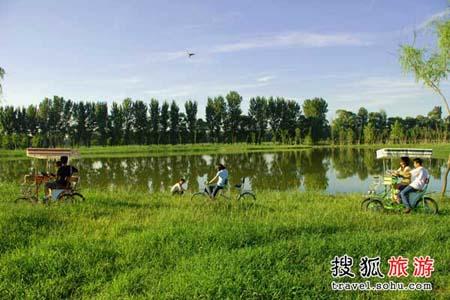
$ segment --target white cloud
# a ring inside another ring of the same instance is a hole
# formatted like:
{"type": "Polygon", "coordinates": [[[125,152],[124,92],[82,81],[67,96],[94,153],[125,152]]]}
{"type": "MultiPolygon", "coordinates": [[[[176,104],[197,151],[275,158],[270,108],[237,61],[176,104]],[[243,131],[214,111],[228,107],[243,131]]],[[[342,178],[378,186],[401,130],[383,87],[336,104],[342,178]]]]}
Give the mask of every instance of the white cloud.
{"type": "Polygon", "coordinates": [[[289,32],[280,34],[263,36],[221,45],[214,47],[212,52],[217,53],[223,53],[262,48],[285,47],[320,47],[343,46],[366,46],[371,44],[369,40],[364,40],[361,36],[347,33],[326,34],[302,32],[289,32]]]}
{"type": "Polygon", "coordinates": [[[276,77],[274,76],[265,76],[258,78],[257,81],[260,82],[268,82],[274,79],[276,77]]]}

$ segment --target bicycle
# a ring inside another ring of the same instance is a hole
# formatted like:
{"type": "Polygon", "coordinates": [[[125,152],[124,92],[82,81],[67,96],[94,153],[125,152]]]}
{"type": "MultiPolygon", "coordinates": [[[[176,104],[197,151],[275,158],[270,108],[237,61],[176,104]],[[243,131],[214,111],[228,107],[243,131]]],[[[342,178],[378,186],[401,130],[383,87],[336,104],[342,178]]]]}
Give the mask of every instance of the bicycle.
{"type": "MultiPolygon", "coordinates": [[[[54,175],[46,171],[37,173],[36,169],[32,174],[28,174],[24,176],[24,180],[21,186],[21,192],[19,197],[15,199],[15,203],[23,202],[35,204],[39,203],[39,191],[43,185],[45,185],[54,175]]],[[[80,180],[80,176],[71,176],[68,180],[68,186],[51,190],[51,198],[43,202],[45,204],[49,204],[53,202],[60,202],[73,203],[80,202],[85,200],[84,196],[77,189],[80,180]]],[[[27,148],[26,153],[27,157],[30,157],[36,159],[46,160],[46,169],[49,169],[49,160],[58,160],[61,156],[74,157],[78,157],[78,152],[72,149],[50,148],[27,148]]]]}
{"type": "MultiPolygon", "coordinates": [[[[397,186],[401,183],[402,179],[400,176],[396,176],[393,172],[386,171],[385,164],[383,160],[383,170],[384,176],[380,175],[374,177],[374,182],[369,186],[369,190],[361,204],[362,210],[380,212],[389,211],[400,212],[404,209],[404,205],[396,202],[398,191],[397,186]],[[382,191],[377,191],[381,186],[385,186],[382,191]]],[[[412,210],[418,212],[429,214],[437,214],[439,210],[437,202],[427,195],[432,194],[427,192],[429,181],[429,177],[425,182],[423,189],[409,194],[409,200],[412,205],[412,210]]],[[[403,156],[418,156],[431,157],[431,150],[421,149],[380,149],[377,153],[377,158],[385,159],[387,158],[403,156]]]]}
{"type": "MultiPolygon", "coordinates": [[[[256,196],[252,190],[244,189],[245,183],[245,177],[242,177],[239,184],[234,185],[234,188],[239,192],[236,196],[236,200],[246,200],[244,199],[252,200],[256,200],[256,196]]],[[[207,182],[205,182],[206,188],[202,191],[194,193],[191,197],[191,201],[195,201],[201,199],[207,198],[208,199],[212,199],[211,194],[212,192],[209,187],[207,182]]],[[[228,200],[233,200],[230,189],[227,184],[224,188],[219,190],[214,198],[222,197],[228,200]],[[228,191],[228,195],[224,194],[227,189],[228,191]]]]}

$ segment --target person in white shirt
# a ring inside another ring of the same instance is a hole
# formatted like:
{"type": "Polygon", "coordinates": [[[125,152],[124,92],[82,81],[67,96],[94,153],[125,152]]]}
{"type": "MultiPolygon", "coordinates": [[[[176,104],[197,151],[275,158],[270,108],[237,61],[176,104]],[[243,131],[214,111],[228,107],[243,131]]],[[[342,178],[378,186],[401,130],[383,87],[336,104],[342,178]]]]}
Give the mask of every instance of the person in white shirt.
{"type": "Polygon", "coordinates": [[[412,208],[408,198],[409,193],[418,191],[423,189],[427,183],[429,178],[429,174],[427,170],[422,166],[423,162],[421,158],[415,158],[413,161],[415,168],[411,172],[411,183],[399,193],[403,204],[405,207],[404,213],[410,213],[412,208]]]}
{"type": "Polygon", "coordinates": [[[210,195],[211,199],[214,199],[217,194],[219,190],[223,189],[228,183],[228,171],[224,165],[222,164],[218,164],[217,167],[218,172],[212,180],[210,180],[208,184],[212,184],[213,182],[217,180],[217,184],[212,185],[208,186],[208,190],[207,191],[210,195]]]}
{"type": "Polygon", "coordinates": [[[185,179],[181,178],[176,184],[172,186],[171,190],[171,194],[173,195],[177,194],[182,195],[184,193],[185,189],[184,190],[183,184],[185,183],[185,179]]]}

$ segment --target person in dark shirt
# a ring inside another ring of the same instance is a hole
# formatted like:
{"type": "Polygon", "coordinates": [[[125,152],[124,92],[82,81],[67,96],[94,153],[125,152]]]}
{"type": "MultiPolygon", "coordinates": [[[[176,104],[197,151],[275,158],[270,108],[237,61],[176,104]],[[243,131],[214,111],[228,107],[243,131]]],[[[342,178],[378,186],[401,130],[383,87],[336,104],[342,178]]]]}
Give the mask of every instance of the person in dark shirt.
{"type": "Polygon", "coordinates": [[[63,189],[68,187],[70,183],[69,179],[73,174],[78,172],[78,169],[72,166],[68,165],[68,157],[66,156],[62,156],[60,162],[59,160],[56,164],[58,168],[56,176],[56,180],[51,182],[47,182],[45,185],[45,197],[48,198],[50,197],[50,190],[53,189],[63,189]]]}

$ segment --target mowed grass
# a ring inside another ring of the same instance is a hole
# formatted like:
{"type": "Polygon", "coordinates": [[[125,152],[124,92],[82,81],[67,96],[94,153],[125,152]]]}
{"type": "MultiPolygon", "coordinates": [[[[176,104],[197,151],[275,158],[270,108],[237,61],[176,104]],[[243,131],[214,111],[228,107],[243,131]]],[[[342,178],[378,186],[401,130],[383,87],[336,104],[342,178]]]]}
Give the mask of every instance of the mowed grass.
{"type": "MultiPolygon", "coordinates": [[[[261,144],[249,144],[245,143],[229,144],[214,144],[210,143],[202,144],[157,145],[138,145],[116,146],[75,147],[80,153],[83,158],[122,157],[141,157],[150,156],[187,155],[222,154],[238,153],[261,152],[273,152],[303,150],[313,148],[354,148],[358,149],[365,148],[376,149],[392,147],[395,148],[429,148],[433,149],[433,158],[443,159],[447,160],[450,153],[450,143],[420,144],[385,144],[337,145],[326,144],[312,145],[290,145],[270,143],[266,142],[261,144]]],[[[7,160],[26,159],[26,153],[25,149],[8,150],[0,149],[0,160],[7,160]]]]}
{"type": "MultiPolygon", "coordinates": [[[[279,151],[287,151],[308,149],[312,146],[304,145],[290,145],[267,143],[257,145],[244,143],[230,144],[217,144],[207,143],[205,144],[189,144],[167,145],[137,145],[115,146],[109,146],[75,147],[80,153],[83,158],[124,157],[143,157],[148,156],[185,155],[192,155],[215,154],[219,153],[224,154],[235,153],[256,152],[279,151]]],[[[25,149],[8,150],[0,149],[0,160],[8,160],[23,159],[27,158],[25,149]]]]}
{"type": "Polygon", "coordinates": [[[151,299],[222,298],[279,299],[382,298],[393,299],[450,298],[450,261],[449,200],[438,201],[442,212],[438,216],[367,213],[360,210],[361,197],[357,195],[339,195],[335,196],[313,193],[262,191],[257,193],[257,202],[218,201],[214,203],[201,201],[192,203],[189,196],[175,197],[162,193],[151,194],[122,190],[114,191],[84,190],[87,201],[81,204],[39,205],[15,204],[13,200],[18,191],[16,186],[4,183],[0,187],[0,299],[46,298],[55,299],[72,297],[81,298],[116,299],[132,298],[151,299]],[[343,281],[367,281],[358,276],[359,258],[380,256],[382,260],[382,272],[387,275],[387,260],[392,256],[404,256],[411,260],[408,272],[412,274],[412,257],[429,255],[435,259],[435,271],[430,279],[409,277],[401,278],[368,279],[373,283],[381,281],[433,282],[433,292],[335,292],[331,290],[330,262],[334,256],[351,255],[355,260],[353,269],[358,278],[343,281]]]}

